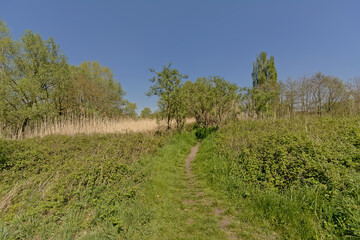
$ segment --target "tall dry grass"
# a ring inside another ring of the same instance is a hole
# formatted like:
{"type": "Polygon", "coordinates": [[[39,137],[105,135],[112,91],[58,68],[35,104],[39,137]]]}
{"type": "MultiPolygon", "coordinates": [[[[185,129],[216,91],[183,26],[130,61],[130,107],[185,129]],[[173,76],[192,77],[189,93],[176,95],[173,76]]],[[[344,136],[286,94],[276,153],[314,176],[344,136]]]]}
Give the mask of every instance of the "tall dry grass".
{"type": "MultiPolygon", "coordinates": [[[[6,136],[6,138],[15,139],[19,139],[39,137],[44,137],[44,136],[57,134],[64,135],[89,134],[100,133],[100,134],[115,133],[142,132],[148,132],[166,129],[166,120],[161,120],[146,118],[133,119],[125,118],[78,117],[71,117],[64,119],[50,119],[45,121],[33,122],[27,126],[23,133],[10,130],[1,132],[2,127],[0,125],[0,136],[6,136]]],[[[185,122],[190,123],[195,121],[194,119],[189,119],[185,122]]],[[[174,126],[175,122],[171,124],[174,126]]]]}
{"type": "Polygon", "coordinates": [[[110,133],[143,132],[149,131],[153,131],[165,128],[165,121],[158,121],[155,119],[119,119],[97,118],[92,118],[74,119],[70,119],[59,121],[49,122],[45,122],[37,124],[31,129],[25,131],[24,136],[26,138],[38,137],[42,137],[47,135],[58,134],[64,135],[87,134],[99,133],[103,134],[110,133]]]}

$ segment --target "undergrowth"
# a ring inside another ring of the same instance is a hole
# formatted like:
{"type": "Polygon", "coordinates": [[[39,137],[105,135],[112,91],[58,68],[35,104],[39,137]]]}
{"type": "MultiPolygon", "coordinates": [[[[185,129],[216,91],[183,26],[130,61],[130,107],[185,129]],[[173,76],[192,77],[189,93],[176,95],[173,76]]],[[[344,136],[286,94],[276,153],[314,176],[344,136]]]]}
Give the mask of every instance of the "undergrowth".
{"type": "Polygon", "coordinates": [[[238,210],[238,217],[253,224],[261,224],[262,219],[269,221],[281,236],[286,239],[360,239],[360,233],[360,124],[358,118],[345,118],[341,119],[327,118],[310,118],[305,119],[250,121],[241,121],[229,125],[204,140],[195,162],[195,169],[199,176],[203,179],[215,190],[223,195],[227,202],[238,210]]]}
{"type": "Polygon", "coordinates": [[[151,211],[134,205],[141,185],[147,178],[147,163],[141,159],[152,154],[168,140],[169,134],[164,135],[158,134],[133,133],[126,134],[60,136],[52,136],[23,140],[0,140],[0,239],[114,239],[125,238],[133,231],[151,220],[151,211]]]}

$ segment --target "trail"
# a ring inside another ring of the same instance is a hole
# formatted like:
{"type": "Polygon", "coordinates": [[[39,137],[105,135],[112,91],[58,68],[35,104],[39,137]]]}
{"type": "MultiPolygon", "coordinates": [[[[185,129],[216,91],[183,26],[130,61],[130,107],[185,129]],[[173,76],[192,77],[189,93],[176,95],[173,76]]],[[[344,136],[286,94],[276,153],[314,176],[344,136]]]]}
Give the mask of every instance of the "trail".
{"type": "MultiPolygon", "coordinates": [[[[223,232],[224,232],[228,239],[239,239],[236,235],[231,229],[230,225],[234,222],[234,218],[231,215],[227,214],[224,208],[220,206],[218,202],[207,195],[199,185],[197,181],[196,177],[193,173],[191,163],[195,158],[199,148],[201,142],[198,142],[192,149],[185,161],[185,165],[187,182],[187,190],[193,195],[188,199],[184,199],[184,204],[189,206],[189,208],[193,209],[203,209],[210,212],[209,216],[214,218],[218,223],[218,225],[223,232]]],[[[189,217],[188,224],[193,225],[195,220],[189,217]]]]}

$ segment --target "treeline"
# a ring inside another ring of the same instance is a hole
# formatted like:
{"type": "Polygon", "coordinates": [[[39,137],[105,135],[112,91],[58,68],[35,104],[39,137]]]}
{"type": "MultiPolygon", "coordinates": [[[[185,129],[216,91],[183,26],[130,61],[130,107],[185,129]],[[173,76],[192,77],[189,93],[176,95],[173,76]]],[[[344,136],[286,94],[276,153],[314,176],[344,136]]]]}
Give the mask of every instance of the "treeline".
{"type": "Polygon", "coordinates": [[[42,120],[51,118],[69,116],[76,117],[85,115],[112,116],[135,115],[136,103],[130,103],[124,99],[125,93],[119,83],[114,79],[112,71],[107,67],[102,66],[97,62],[84,62],[77,66],[70,66],[66,57],[61,51],[59,47],[51,37],[46,40],[42,39],[40,35],[29,30],[24,33],[19,40],[12,39],[9,30],[4,22],[0,20],[0,121],[4,128],[10,128],[14,131],[23,132],[30,122],[34,120],[42,120]]]}
{"type": "MultiPolygon", "coordinates": [[[[154,114],[149,108],[143,108],[140,117],[161,117],[166,119],[169,129],[174,121],[178,129],[182,129],[185,123],[186,118],[193,117],[200,126],[219,126],[232,119],[237,119],[240,115],[247,118],[288,117],[300,114],[351,114],[360,112],[360,79],[356,79],[353,84],[348,84],[336,77],[317,73],[312,76],[296,80],[278,81],[274,57],[268,57],[264,51],[258,55],[254,63],[252,75],[253,87],[241,88],[219,76],[201,77],[193,81],[185,81],[189,76],[181,73],[170,64],[164,66],[160,72],[150,69],[155,76],[150,80],[153,84],[146,94],[159,96],[158,109],[154,114]]],[[[108,117],[121,116],[136,117],[136,104],[128,102],[124,97],[125,93],[119,83],[114,79],[112,71],[107,67],[102,66],[97,62],[84,62],[77,66],[71,66],[52,37],[44,41],[39,34],[27,30],[19,40],[13,40],[5,23],[0,20],[0,122],[3,129],[7,128],[16,133],[22,133],[31,122],[66,117],[91,116],[108,117]]]]}
{"type": "Polygon", "coordinates": [[[221,124],[231,118],[236,118],[241,111],[240,104],[240,94],[239,87],[235,84],[229,82],[218,76],[198,78],[195,82],[187,81],[183,84],[181,80],[189,78],[188,76],[180,73],[177,69],[172,68],[172,64],[168,64],[158,73],[153,69],[149,69],[156,75],[150,81],[154,83],[146,94],[150,96],[155,95],[159,97],[158,105],[159,109],[159,115],[166,118],[168,129],[170,129],[172,120],[175,120],[177,129],[183,129],[186,117],[194,117],[197,123],[202,126],[217,125],[221,124]]]}
{"type": "Polygon", "coordinates": [[[293,80],[289,79],[284,82],[280,82],[279,111],[279,115],[293,115],[296,113],[308,113],[321,115],[324,114],[345,114],[358,113],[360,105],[360,78],[355,78],[352,83],[346,83],[336,77],[324,74],[319,72],[309,77],[304,77],[297,80],[293,80]]]}
{"type": "Polygon", "coordinates": [[[252,75],[253,87],[240,88],[235,84],[227,81],[223,78],[218,76],[198,78],[195,82],[188,81],[182,82],[189,77],[181,73],[170,64],[164,66],[160,72],[150,69],[155,75],[150,81],[154,83],[146,94],[159,96],[158,106],[160,115],[167,119],[168,128],[172,127],[170,122],[175,121],[177,129],[182,129],[186,118],[191,117],[195,118],[198,125],[203,126],[219,126],[229,121],[240,117],[257,119],[268,118],[291,117],[302,114],[321,115],[347,115],[360,113],[360,78],[355,78],[353,83],[346,83],[339,78],[321,73],[317,73],[309,77],[304,77],[298,80],[289,79],[283,82],[277,80],[277,73],[273,57],[268,58],[266,52],[261,52],[254,63],[252,75]]]}

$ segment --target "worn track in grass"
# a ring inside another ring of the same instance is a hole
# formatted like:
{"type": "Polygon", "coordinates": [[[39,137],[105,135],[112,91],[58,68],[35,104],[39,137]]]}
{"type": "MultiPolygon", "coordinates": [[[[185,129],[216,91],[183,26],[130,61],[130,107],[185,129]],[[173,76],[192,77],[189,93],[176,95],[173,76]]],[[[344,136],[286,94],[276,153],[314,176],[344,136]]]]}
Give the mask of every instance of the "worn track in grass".
{"type": "MultiPolygon", "coordinates": [[[[184,203],[190,207],[188,208],[194,208],[209,207],[212,211],[213,217],[216,219],[221,230],[225,232],[228,239],[238,239],[235,233],[231,230],[230,226],[234,221],[234,217],[226,213],[225,209],[218,204],[216,200],[212,199],[203,191],[201,189],[197,181],[195,176],[192,171],[191,163],[195,158],[199,148],[201,142],[198,142],[191,150],[190,154],[188,156],[185,161],[185,165],[187,181],[188,185],[188,191],[193,193],[192,199],[185,199],[184,203]]],[[[191,217],[188,221],[189,224],[192,224],[194,221],[191,217]]]]}

